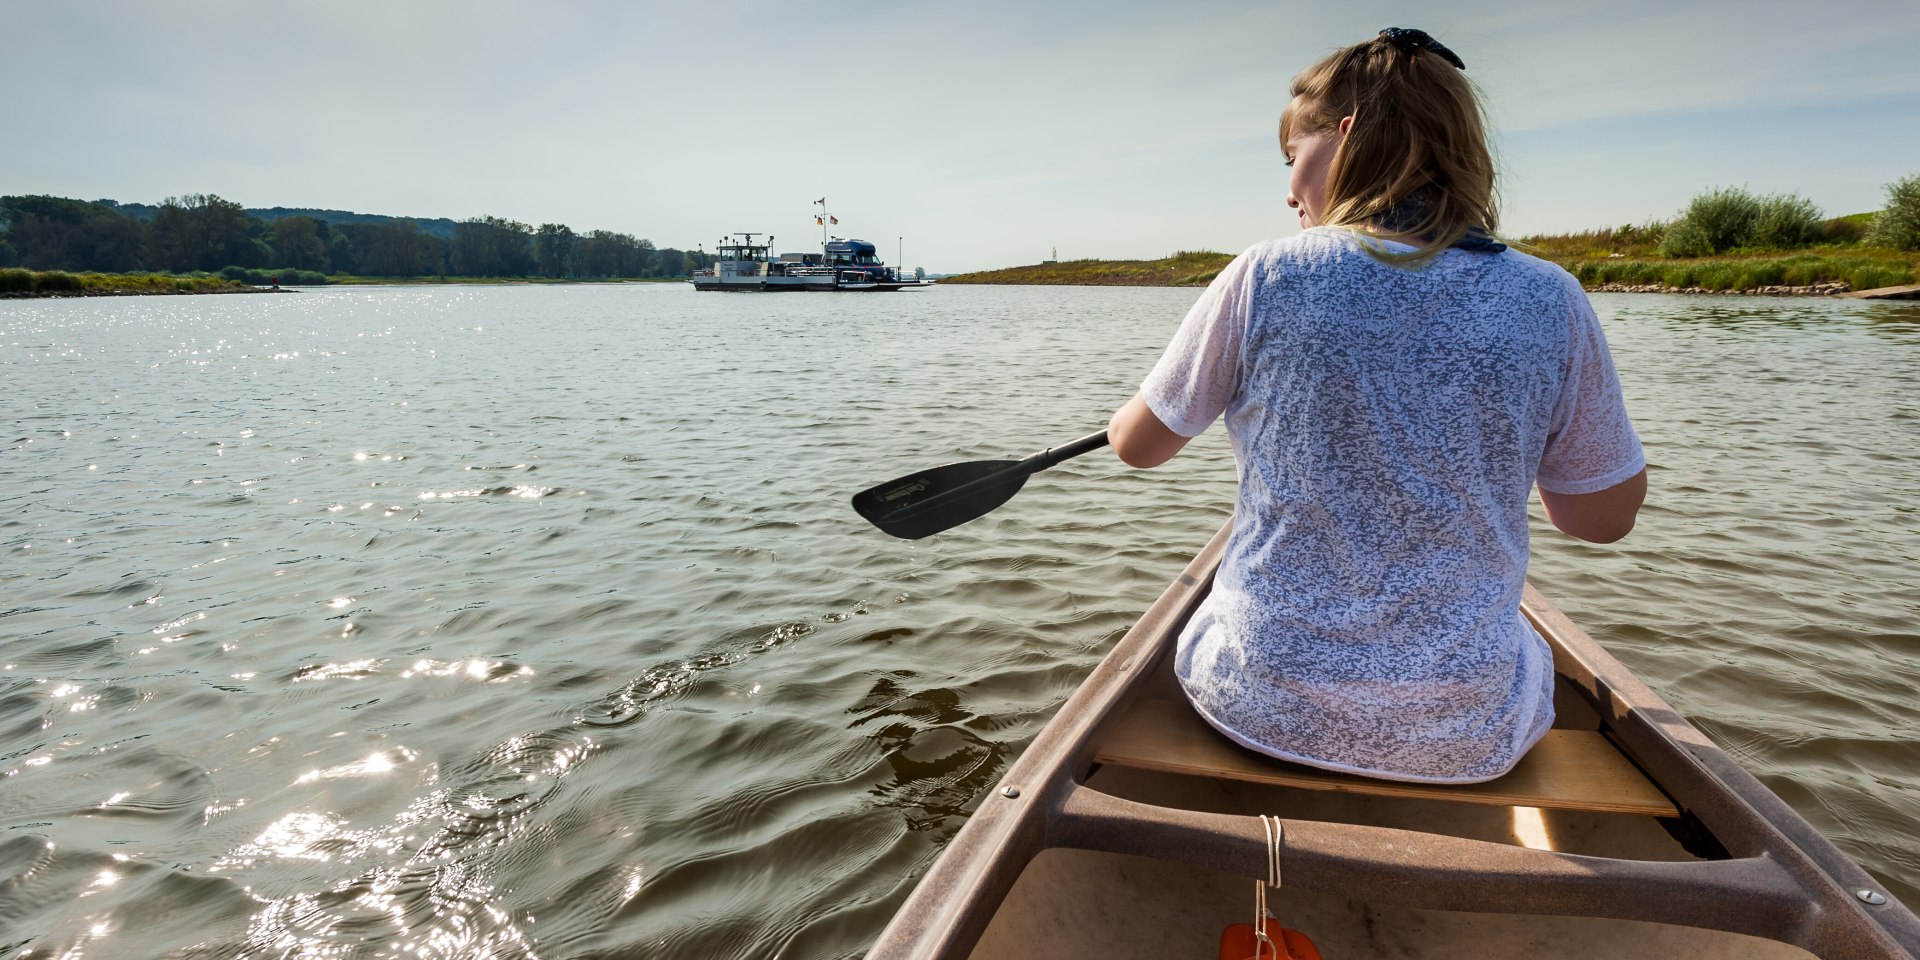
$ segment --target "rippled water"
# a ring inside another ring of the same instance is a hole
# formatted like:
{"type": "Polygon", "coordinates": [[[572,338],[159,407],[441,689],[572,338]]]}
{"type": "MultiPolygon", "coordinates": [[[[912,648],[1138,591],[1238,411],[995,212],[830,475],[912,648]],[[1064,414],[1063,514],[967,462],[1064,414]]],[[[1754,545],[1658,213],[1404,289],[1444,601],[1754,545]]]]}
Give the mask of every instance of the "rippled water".
{"type": "MultiPolygon", "coordinates": [[[[0,954],[8,957],[858,956],[979,795],[1227,513],[1233,467],[1217,432],[1161,471],[1135,472],[1098,453],[1056,468],[991,517],[918,544],[886,539],[845,507],[851,491],[935,462],[1023,454],[1097,428],[1152,361],[1196,291],[1076,288],[945,288],[917,294],[770,297],[700,294],[678,286],[330,289],[282,296],[0,302],[5,425],[0,468],[0,954]]],[[[1910,699],[1919,674],[1920,306],[1845,302],[1597,295],[1654,468],[1652,504],[1626,544],[1592,548],[1537,527],[1535,582],[1909,903],[1920,899],[1920,725],[1910,699]]]]}

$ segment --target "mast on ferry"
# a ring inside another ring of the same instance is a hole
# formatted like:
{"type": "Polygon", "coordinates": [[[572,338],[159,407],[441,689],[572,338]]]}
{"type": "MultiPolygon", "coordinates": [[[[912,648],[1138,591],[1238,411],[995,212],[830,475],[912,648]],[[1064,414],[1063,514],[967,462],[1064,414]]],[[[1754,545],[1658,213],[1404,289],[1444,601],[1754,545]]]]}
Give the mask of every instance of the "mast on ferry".
{"type": "Polygon", "coordinates": [[[820,206],[821,210],[816,217],[816,223],[822,227],[822,233],[821,254],[823,263],[827,262],[828,253],[827,249],[828,237],[827,225],[830,218],[827,210],[825,198],[815,201],[815,205],[820,206]]]}

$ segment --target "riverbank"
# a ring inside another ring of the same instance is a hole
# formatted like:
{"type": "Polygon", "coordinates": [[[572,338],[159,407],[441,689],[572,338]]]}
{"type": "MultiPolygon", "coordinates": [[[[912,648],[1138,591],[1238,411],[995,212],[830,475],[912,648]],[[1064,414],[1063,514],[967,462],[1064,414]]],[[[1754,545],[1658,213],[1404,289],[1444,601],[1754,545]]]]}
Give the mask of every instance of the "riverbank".
{"type": "Polygon", "coordinates": [[[251,276],[243,280],[214,275],[126,274],[9,269],[0,269],[0,299],[285,292],[286,287],[300,286],[473,285],[674,283],[686,281],[684,277],[658,278],[607,278],[585,279],[534,277],[367,277],[336,275],[315,279],[289,277],[282,285],[273,285],[269,279],[251,276]]]}
{"type": "MultiPolygon", "coordinates": [[[[1743,253],[1693,258],[1630,257],[1604,250],[1569,255],[1559,238],[1529,238],[1513,242],[1515,248],[1557,263],[1578,278],[1587,290],[1599,292],[1734,293],[1787,296],[1829,296],[1920,282],[1920,255],[1845,245],[1788,254],[1743,253]]],[[[941,284],[1203,286],[1231,261],[1231,255],[1208,251],[1187,251],[1157,260],[1081,260],[1038,264],[943,277],[941,284]]]]}
{"type": "Polygon", "coordinates": [[[1616,255],[1577,258],[1549,257],[1578,278],[1586,289],[1627,292],[1685,292],[1824,296],[1910,284],[1920,275],[1920,257],[1907,253],[1850,247],[1802,252],[1789,255],[1733,254],[1694,258],[1635,258],[1616,255]]]}
{"type": "Polygon", "coordinates": [[[333,275],[326,278],[325,285],[381,286],[390,285],[467,285],[486,286],[509,285],[552,285],[678,283],[687,281],[687,277],[605,278],[494,277],[423,276],[415,277],[370,277],[333,275]]]}
{"type": "Polygon", "coordinates": [[[945,276],[938,281],[942,284],[1000,284],[1110,286],[1205,286],[1232,260],[1232,255],[1209,251],[1183,251],[1157,260],[1098,260],[1090,259],[1045,263],[945,276]]]}
{"type": "Polygon", "coordinates": [[[71,273],[63,271],[34,271],[18,268],[0,269],[0,299],[32,298],[274,292],[269,289],[215,276],[176,276],[165,274],[127,274],[71,273]]]}

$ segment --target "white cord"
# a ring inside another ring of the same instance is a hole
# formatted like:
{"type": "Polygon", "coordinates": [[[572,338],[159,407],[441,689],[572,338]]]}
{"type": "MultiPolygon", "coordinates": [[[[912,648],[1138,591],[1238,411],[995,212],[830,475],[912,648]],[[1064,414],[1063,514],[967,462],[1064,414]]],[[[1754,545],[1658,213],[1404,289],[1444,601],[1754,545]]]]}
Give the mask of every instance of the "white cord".
{"type": "Polygon", "coordinates": [[[1278,817],[1263,817],[1263,822],[1270,823],[1268,838],[1270,874],[1268,883],[1277,889],[1282,886],[1281,857],[1284,834],[1284,822],[1278,817]]]}
{"type": "Polygon", "coordinates": [[[1252,960],[1259,960],[1269,947],[1275,960],[1281,960],[1284,955],[1282,949],[1267,935],[1265,921],[1268,916],[1266,897],[1269,883],[1277,889],[1281,886],[1280,856],[1284,827],[1280,817],[1260,816],[1267,844],[1269,872],[1267,879],[1256,881],[1255,914],[1253,925],[1256,951],[1252,960]]]}

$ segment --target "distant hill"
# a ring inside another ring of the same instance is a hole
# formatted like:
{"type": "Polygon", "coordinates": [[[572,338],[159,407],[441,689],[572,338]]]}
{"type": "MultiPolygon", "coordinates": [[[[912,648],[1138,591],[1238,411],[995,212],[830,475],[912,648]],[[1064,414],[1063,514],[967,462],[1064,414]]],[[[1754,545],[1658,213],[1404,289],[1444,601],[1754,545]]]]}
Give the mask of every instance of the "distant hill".
{"type": "MultiPolygon", "coordinates": [[[[327,209],[274,207],[270,208],[245,208],[248,215],[269,222],[287,216],[305,216],[331,225],[381,223],[410,219],[419,227],[420,232],[446,240],[452,240],[455,221],[447,218],[410,218],[327,209]]],[[[142,220],[152,220],[158,208],[153,205],[141,203],[121,203],[108,199],[102,199],[94,202],[142,220]]]]}

